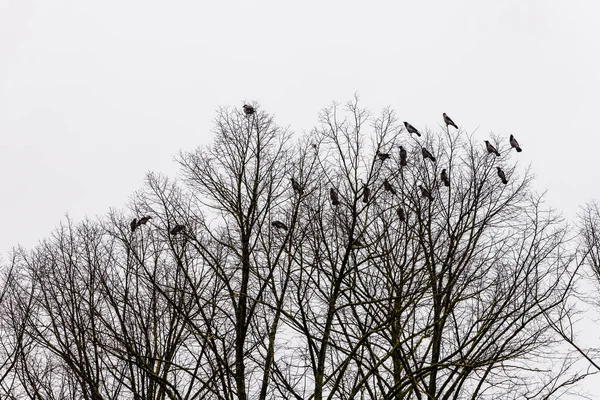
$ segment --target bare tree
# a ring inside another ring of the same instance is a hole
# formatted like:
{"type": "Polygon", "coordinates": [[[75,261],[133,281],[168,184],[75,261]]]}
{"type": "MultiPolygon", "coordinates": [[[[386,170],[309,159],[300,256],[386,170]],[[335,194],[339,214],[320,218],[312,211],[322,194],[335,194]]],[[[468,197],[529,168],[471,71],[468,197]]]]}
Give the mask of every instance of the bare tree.
{"type": "Polygon", "coordinates": [[[580,261],[569,240],[565,222],[530,189],[530,171],[521,171],[507,145],[497,137],[477,139],[457,129],[411,137],[390,108],[373,117],[356,99],[343,106],[335,104],[321,111],[317,127],[296,141],[255,103],[251,112],[223,107],[217,113],[213,144],[178,156],[182,178],[179,182],[151,173],[126,212],[113,211],[99,222],[67,223],[35,250],[16,252],[2,303],[2,330],[12,335],[0,342],[8,361],[0,365],[0,389],[16,398],[157,399],[358,399],[551,398],[583,377],[572,371],[573,358],[557,359],[558,345],[575,312],[568,301],[580,261]],[[482,139],[489,139],[501,156],[489,155],[482,139]]]}

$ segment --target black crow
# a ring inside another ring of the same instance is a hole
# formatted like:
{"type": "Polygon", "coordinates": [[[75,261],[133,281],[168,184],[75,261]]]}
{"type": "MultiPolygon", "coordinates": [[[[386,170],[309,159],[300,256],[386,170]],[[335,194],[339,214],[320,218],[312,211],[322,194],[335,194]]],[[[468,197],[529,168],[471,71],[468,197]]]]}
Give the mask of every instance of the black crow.
{"type": "Polygon", "coordinates": [[[133,231],[134,233],[138,226],[137,219],[135,218],[131,221],[130,226],[132,233],[133,231]]]}
{"type": "Polygon", "coordinates": [[[293,189],[295,192],[301,195],[303,191],[303,189],[301,185],[292,177],[293,178],[290,178],[293,189]]]}
{"type": "Polygon", "coordinates": [[[399,219],[401,222],[405,222],[406,218],[405,212],[404,212],[403,208],[399,206],[396,211],[399,219]]]}
{"type": "Polygon", "coordinates": [[[497,156],[501,156],[500,155],[496,148],[487,140],[485,140],[486,146],[486,150],[487,148],[488,153],[493,153],[497,156]]]}
{"type": "Polygon", "coordinates": [[[508,181],[504,172],[500,167],[497,167],[497,173],[500,178],[502,182],[502,183],[506,185],[508,182],[508,181]]]}
{"type": "Polygon", "coordinates": [[[391,185],[387,179],[384,179],[383,184],[385,190],[392,193],[394,196],[396,193],[396,192],[392,185],[391,185]]]}
{"type": "Polygon", "coordinates": [[[445,113],[443,113],[443,117],[444,121],[447,126],[450,125],[458,129],[458,127],[449,116],[445,113]]]}
{"type": "Polygon", "coordinates": [[[450,182],[446,169],[442,169],[441,175],[441,179],[443,183],[446,187],[448,187],[450,186],[450,182]]]}
{"type": "Polygon", "coordinates": [[[400,145],[400,165],[402,166],[406,166],[407,164],[407,152],[402,145],[401,147],[400,145]]]}
{"type": "Polygon", "coordinates": [[[370,190],[367,185],[363,185],[362,194],[362,199],[363,203],[367,203],[369,202],[370,194],[370,190]]]}
{"type": "Polygon", "coordinates": [[[184,231],[185,230],[185,226],[180,224],[177,224],[171,229],[169,233],[172,235],[176,235],[184,231]]]}
{"type": "Polygon", "coordinates": [[[378,158],[382,161],[384,161],[389,158],[390,158],[390,154],[388,153],[383,153],[378,151],[377,154],[378,158]]]}
{"type": "Polygon", "coordinates": [[[421,191],[422,196],[428,199],[429,201],[433,201],[433,197],[430,191],[425,188],[421,185],[419,185],[419,187],[421,191]]]}
{"type": "Polygon", "coordinates": [[[437,161],[436,160],[436,159],[427,149],[423,148],[422,149],[422,154],[424,159],[430,158],[429,159],[433,162],[437,161]]]}
{"type": "Polygon", "coordinates": [[[283,222],[276,220],[272,222],[272,226],[278,229],[282,229],[287,231],[288,229],[288,228],[283,222]]]}
{"type": "Polygon", "coordinates": [[[509,142],[510,140],[511,147],[515,148],[517,152],[521,152],[522,150],[518,142],[511,133],[510,137],[509,142]]]}
{"type": "Polygon", "coordinates": [[[334,188],[330,188],[330,198],[332,205],[337,206],[340,204],[340,203],[337,192],[336,191],[334,188]]]}
{"type": "Polygon", "coordinates": [[[413,133],[421,137],[421,135],[419,131],[413,126],[409,123],[405,121],[404,123],[405,127],[409,133],[413,133]]]}
{"type": "Polygon", "coordinates": [[[249,105],[244,104],[243,106],[243,110],[246,116],[249,116],[255,113],[255,108],[249,105]]]}
{"type": "Polygon", "coordinates": [[[143,225],[144,225],[153,217],[149,216],[145,216],[141,218],[140,218],[137,224],[138,226],[143,225]]]}

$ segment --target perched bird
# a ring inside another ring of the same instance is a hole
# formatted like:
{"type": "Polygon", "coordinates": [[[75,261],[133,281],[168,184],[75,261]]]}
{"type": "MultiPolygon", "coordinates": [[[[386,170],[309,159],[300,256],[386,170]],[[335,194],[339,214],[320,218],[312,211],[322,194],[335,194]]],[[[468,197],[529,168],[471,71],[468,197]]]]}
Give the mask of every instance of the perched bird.
{"type": "Polygon", "coordinates": [[[399,219],[401,222],[405,222],[406,218],[405,212],[404,212],[403,208],[399,206],[396,211],[399,219]]]}
{"type": "Polygon", "coordinates": [[[496,148],[487,140],[485,140],[486,146],[486,150],[487,148],[488,153],[493,153],[497,156],[501,156],[500,155],[496,148]]]}
{"type": "Polygon", "coordinates": [[[450,117],[445,113],[443,113],[443,117],[444,121],[447,126],[450,125],[458,129],[458,127],[450,117]]]}
{"type": "Polygon", "coordinates": [[[153,217],[149,216],[145,216],[141,218],[140,218],[137,224],[138,226],[143,225],[144,225],[153,217]]]}
{"type": "Polygon", "coordinates": [[[337,192],[336,191],[334,188],[330,188],[330,198],[332,205],[337,206],[340,204],[340,203],[337,192]]]}
{"type": "Polygon", "coordinates": [[[303,189],[301,185],[292,177],[293,178],[290,178],[293,189],[295,192],[301,195],[303,191],[303,189]]]}
{"type": "Polygon", "coordinates": [[[177,224],[171,229],[169,233],[172,235],[176,235],[184,231],[185,230],[185,226],[180,224],[177,224]]]}
{"type": "Polygon", "coordinates": [[[500,167],[497,167],[497,173],[500,178],[502,182],[502,183],[506,185],[508,182],[508,181],[504,172],[500,167]]]}
{"type": "Polygon", "coordinates": [[[389,153],[383,153],[378,151],[377,154],[378,157],[382,162],[391,157],[389,153]]]}
{"type": "Polygon", "coordinates": [[[443,183],[446,187],[449,187],[450,185],[450,181],[448,176],[447,173],[446,169],[442,169],[441,175],[441,179],[443,183]]]}
{"type": "Polygon", "coordinates": [[[402,145],[401,147],[400,145],[400,165],[402,166],[406,166],[407,164],[407,152],[402,145]]]}
{"type": "Polygon", "coordinates": [[[392,193],[394,196],[396,193],[396,192],[392,185],[391,185],[387,179],[384,179],[383,184],[385,190],[392,193]]]}
{"type": "Polygon", "coordinates": [[[132,233],[133,231],[134,233],[138,226],[137,219],[135,218],[131,221],[130,226],[132,233]]]}
{"type": "Polygon", "coordinates": [[[431,192],[421,185],[419,185],[419,187],[421,191],[422,196],[426,198],[430,201],[433,201],[433,197],[431,193],[431,192]]]}
{"type": "Polygon", "coordinates": [[[433,162],[437,161],[436,160],[436,159],[428,150],[423,147],[422,150],[422,154],[424,159],[428,159],[428,158],[433,162]]]}
{"type": "Polygon", "coordinates": [[[363,203],[367,203],[369,202],[370,194],[370,190],[367,185],[363,185],[362,194],[363,192],[362,199],[363,203]]]}
{"type": "Polygon", "coordinates": [[[278,229],[282,229],[287,231],[288,229],[289,228],[285,225],[286,224],[280,221],[276,220],[272,222],[272,226],[278,229]]]}
{"type": "Polygon", "coordinates": [[[404,123],[405,127],[409,133],[413,133],[421,137],[421,135],[419,131],[413,126],[409,123],[405,121],[404,123]]]}
{"type": "Polygon", "coordinates": [[[245,104],[243,106],[243,110],[246,116],[249,116],[254,114],[255,112],[255,108],[249,105],[245,104]]]}
{"type": "Polygon", "coordinates": [[[515,148],[517,152],[521,152],[522,150],[517,140],[516,140],[512,134],[511,134],[509,140],[512,148],[515,148]]]}

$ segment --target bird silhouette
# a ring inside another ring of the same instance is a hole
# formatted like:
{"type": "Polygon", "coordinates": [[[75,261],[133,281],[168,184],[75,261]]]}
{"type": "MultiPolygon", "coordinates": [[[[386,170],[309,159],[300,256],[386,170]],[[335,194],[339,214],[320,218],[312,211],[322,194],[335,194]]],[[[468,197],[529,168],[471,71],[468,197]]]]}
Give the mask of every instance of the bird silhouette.
{"type": "Polygon", "coordinates": [[[517,140],[516,140],[512,134],[511,134],[509,140],[512,148],[515,148],[517,152],[521,152],[522,150],[517,140]]]}
{"type": "Polygon", "coordinates": [[[407,164],[407,152],[402,145],[401,147],[400,145],[400,165],[402,166],[406,166],[407,164]]]}
{"type": "Polygon", "coordinates": [[[433,197],[430,191],[425,188],[421,185],[419,185],[419,187],[421,191],[422,196],[428,199],[429,201],[433,201],[433,197]]]}
{"type": "Polygon", "coordinates": [[[449,187],[450,185],[450,181],[448,176],[447,173],[446,169],[442,169],[441,175],[441,179],[443,183],[446,187],[449,187]]]}
{"type": "Polygon", "coordinates": [[[363,185],[362,193],[362,199],[363,203],[367,203],[369,202],[370,194],[370,190],[367,185],[363,185]]]}
{"type": "Polygon", "coordinates": [[[143,225],[144,225],[153,217],[149,216],[145,216],[139,219],[137,224],[138,226],[143,225]]]}
{"type": "Polygon", "coordinates": [[[176,235],[183,232],[185,230],[185,226],[181,224],[176,224],[170,231],[169,233],[172,235],[176,235]]]}
{"type": "Polygon", "coordinates": [[[280,221],[276,220],[272,222],[272,226],[278,229],[282,229],[287,231],[288,229],[287,225],[280,221]]]}
{"type": "Polygon", "coordinates": [[[450,125],[458,129],[458,127],[450,117],[445,113],[443,113],[443,118],[446,125],[446,126],[450,125]]]}
{"type": "Polygon", "coordinates": [[[424,159],[429,159],[433,162],[437,161],[436,160],[436,159],[428,150],[423,147],[422,150],[422,154],[424,159]]]}
{"type": "Polygon", "coordinates": [[[302,186],[292,177],[293,178],[290,178],[293,190],[300,195],[302,194],[303,190],[302,186]]]}
{"type": "Polygon", "coordinates": [[[421,137],[421,135],[420,133],[414,126],[409,123],[405,121],[404,123],[405,127],[409,133],[413,133],[421,137]]]}
{"type": "Polygon", "coordinates": [[[330,188],[330,198],[332,205],[337,206],[340,204],[340,203],[337,192],[336,191],[334,188],[330,188]]]}
{"type": "Polygon", "coordinates": [[[394,196],[396,193],[396,192],[392,185],[391,185],[387,179],[384,179],[383,184],[385,190],[392,193],[394,196]]]}
{"type": "Polygon", "coordinates": [[[138,227],[137,220],[135,217],[130,223],[131,232],[135,232],[135,231],[137,228],[138,227]]]}
{"type": "Polygon", "coordinates": [[[502,183],[506,185],[508,182],[508,181],[504,172],[500,167],[497,167],[497,173],[500,178],[502,182],[502,183]]]}
{"type": "Polygon", "coordinates": [[[401,222],[405,222],[406,218],[405,212],[404,212],[403,208],[399,206],[396,211],[399,219],[401,222]]]}
{"type": "Polygon", "coordinates": [[[501,156],[500,155],[496,148],[487,140],[485,140],[486,146],[486,150],[487,148],[488,153],[493,153],[497,156],[501,156]]]}
{"type": "Polygon", "coordinates": [[[378,151],[377,154],[377,158],[378,156],[379,160],[383,162],[389,158],[390,158],[390,154],[388,153],[383,153],[378,151]]]}
{"type": "Polygon", "coordinates": [[[243,106],[243,110],[246,116],[249,116],[254,114],[255,112],[255,108],[249,105],[245,104],[243,106]]]}

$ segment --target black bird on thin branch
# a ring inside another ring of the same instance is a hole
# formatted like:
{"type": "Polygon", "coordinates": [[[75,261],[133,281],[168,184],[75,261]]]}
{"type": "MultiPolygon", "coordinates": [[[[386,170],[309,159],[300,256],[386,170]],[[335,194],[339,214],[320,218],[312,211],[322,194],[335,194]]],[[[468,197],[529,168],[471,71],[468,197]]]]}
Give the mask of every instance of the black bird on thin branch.
{"type": "Polygon", "coordinates": [[[243,106],[243,110],[246,116],[250,116],[254,114],[255,112],[255,108],[249,105],[245,104],[243,106]]]}
{"type": "Polygon", "coordinates": [[[404,212],[403,208],[399,206],[396,211],[400,222],[405,222],[406,218],[405,212],[404,212]]]}
{"type": "Polygon", "coordinates": [[[497,167],[497,173],[501,180],[504,185],[505,185],[509,182],[508,181],[504,172],[500,167],[497,167]]]}
{"type": "Polygon", "coordinates": [[[302,185],[300,185],[293,177],[291,178],[290,178],[293,190],[300,195],[302,195],[303,191],[302,185]]]}
{"type": "Polygon", "coordinates": [[[396,192],[392,185],[391,185],[387,179],[384,179],[383,184],[385,190],[392,193],[394,195],[396,195],[396,192]]]}
{"type": "Polygon", "coordinates": [[[501,156],[500,155],[496,148],[487,140],[485,140],[486,146],[486,150],[487,148],[488,153],[493,153],[497,156],[501,156]]]}
{"type": "Polygon", "coordinates": [[[421,191],[422,197],[424,197],[428,199],[429,201],[433,201],[433,197],[430,191],[422,186],[423,185],[419,185],[419,187],[421,191]]]}
{"type": "Polygon", "coordinates": [[[153,217],[149,216],[145,216],[141,218],[140,218],[137,224],[139,226],[144,225],[153,217]]]}
{"type": "Polygon", "coordinates": [[[458,127],[450,117],[445,113],[443,113],[443,118],[446,125],[448,127],[449,124],[457,129],[458,129],[458,127]]]}
{"type": "Polygon", "coordinates": [[[401,147],[400,145],[400,165],[402,166],[406,166],[407,164],[407,152],[402,145],[401,147]]]}
{"type": "Polygon", "coordinates": [[[362,193],[362,199],[363,203],[367,203],[369,202],[370,194],[370,190],[366,184],[363,184],[362,193]]]}
{"type": "Polygon", "coordinates": [[[176,224],[170,231],[169,233],[174,236],[179,234],[180,233],[184,232],[185,228],[185,226],[181,224],[176,224]]]}
{"type": "Polygon", "coordinates": [[[383,153],[378,151],[377,154],[377,158],[378,156],[379,160],[383,162],[384,161],[390,158],[390,154],[388,153],[383,153]]]}
{"type": "Polygon", "coordinates": [[[276,220],[272,222],[272,226],[278,229],[282,229],[286,231],[288,230],[288,228],[286,224],[280,221],[276,220]]]}
{"type": "Polygon", "coordinates": [[[337,192],[336,191],[334,188],[330,188],[330,198],[332,205],[337,206],[340,204],[340,203],[337,192]]]}
{"type": "Polygon", "coordinates": [[[409,123],[405,121],[404,123],[405,127],[409,133],[413,133],[421,137],[421,135],[420,133],[414,126],[409,123]]]}
{"type": "Polygon", "coordinates": [[[428,150],[423,147],[422,150],[422,154],[424,159],[429,159],[433,162],[437,161],[436,160],[436,159],[428,150]]]}
{"type": "Polygon", "coordinates": [[[442,169],[441,175],[441,179],[443,183],[446,187],[448,187],[450,186],[450,182],[446,169],[442,169]]]}
{"type": "Polygon", "coordinates": [[[522,150],[517,140],[516,140],[512,134],[511,134],[509,140],[512,148],[515,148],[517,152],[521,152],[522,150]]]}
{"type": "Polygon", "coordinates": [[[137,220],[135,217],[130,223],[131,232],[135,232],[135,230],[136,230],[138,226],[137,220]]]}

